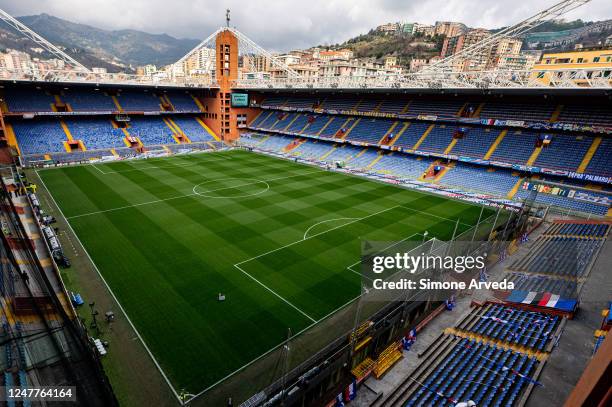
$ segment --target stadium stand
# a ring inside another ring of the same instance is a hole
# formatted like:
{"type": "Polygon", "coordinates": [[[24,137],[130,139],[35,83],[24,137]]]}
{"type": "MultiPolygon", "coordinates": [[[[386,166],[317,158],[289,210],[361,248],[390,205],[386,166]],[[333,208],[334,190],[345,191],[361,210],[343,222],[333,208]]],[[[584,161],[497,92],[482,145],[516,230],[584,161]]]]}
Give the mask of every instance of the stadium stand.
{"type": "Polygon", "coordinates": [[[279,107],[284,106],[288,99],[287,97],[269,97],[265,98],[261,105],[267,107],[279,107]]]}
{"type": "Polygon", "coordinates": [[[132,117],[130,121],[128,131],[131,136],[137,137],[146,145],[153,145],[174,144],[175,142],[172,136],[172,132],[160,117],[132,117]]]}
{"type": "Polygon", "coordinates": [[[524,121],[522,120],[547,122],[550,120],[555,109],[555,105],[547,103],[537,103],[539,104],[529,103],[495,102],[488,102],[483,105],[480,115],[481,118],[515,120],[524,121]]]}
{"type": "MultiPolygon", "coordinates": [[[[317,134],[321,137],[332,138],[342,129],[347,129],[347,121],[352,119],[347,120],[342,117],[331,117],[329,121],[324,124],[322,129],[318,131],[320,132],[317,134]]],[[[311,134],[312,129],[307,129],[307,133],[311,134]]]]}
{"type": "Polygon", "coordinates": [[[86,89],[74,88],[64,91],[61,97],[62,101],[63,101],[70,106],[71,110],[76,111],[118,111],[111,97],[107,95],[102,91],[93,91],[86,89]]]}
{"type": "Polygon", "coordinates": [[[357,97],[330,97],[323,100],[323,105],[325,109],[340,111],[349,111],[354,110],[359,111],[357,107],[360,102],[361,98],[357,97]]]}
{"type": "Polygon", "coordinates": [[[612,108],[609,106],[582,104],[579,105],[571,104],[563,107],[558,119],[559,122],[568,123],[574,123],[598,126],[612,126],[612,108]]]}
{"type": "Polygon", "coordinates": [[[541,152],[535,161],[534,165],[550,168],[567,169],[573,171],[577,170],[582,160],[593,141],[592,137],[580,136],[557,135],[553,139],[548,145],[543,147],[541,152]]]}
{"type": "Polygon", "coordinates": [[[423,174],[430,166],[433,160],[427,158],[417,159],[409,159],[405,156],[399,155],[385,155],[381,160],[374,164],[372,168],[375,171],[385,174],[389,174],[406,178],[416,178],[423,174]]]}
{"type": "MultiPolygon", "coordinates": [[[[602,216],[606,215],[609,209],[609,205],[601,204],[569,197],[562,196],[543,193],[539,193],[535,198],[535,202],[545,205],[552,205],[584,213],[590,213],[602,216]]],[[[520,189],[515,196],[516,199],[528,199],[530,196],[530,191],[520,189]]],[[[591,193],[597,195],[594,191],[591,193]]]]}
{"type": "Polygon", "coordinates": [[[427,136],[419,146],[419,150],[431,152],[443,153],[452,141],[454,133],[458,129],[454,126],[446,125],[435,125],[431,130],[427,136]]]}
{"type": "Polygon", "coordinates": [[[456,328],[462,331],[469,332],[495,340],[502,341],[520,347],[525,347],[544,352],[551,342],[554,333],[560,322],[560,318],[556,316],[514,308],[506,305],[494,304],[487,304],[482,307],[476,308],[458,324],[456,328]]]}
{"type": "Polygon", "coordinates": [[[502,130],[477,127],[468,127],[462,138],[457,138],[457,142],[450,152],[452,154],[477,158],[483,158],[491,146],[499,135],[502,130]]]}
{"type": "Polygon", "coordinates": [[[407,106],[408,106],[408,102],[403,102],[392,100],[382,100],[378,107],[378,112],[385,113],[389,113],[398,114],[403,113],[407,106]]]}
{"type": "Polygon", "coordinates": [[[130,89],[121,91],[117,97],[117,99],[124,111],[161,111],[161,100],[151,91],[128,90],[130,89]]]}
{"type": "Polygon", "coordinates": [[[346,162],[351,160],[355,156],[363,149],[348,145],[343,144],[341,145],[334,145],[335,149],[326,157],[325,156],[325,161],[332,163],[335,162],[346,162]]]}
{"type": "Polygon", "coordinates": [[[594,154],[586,168],[586,172],[597,175],[608,177],[612,176],[612,170],[610,164],[610,157],[612,157],[612,141],[608,138],[604,138],[594,154]]]}
{"type": "Polygon", "coordinates": [[[440,181],[442,184],[461,188],[473,191],[477,191],[504,197],[512,188],[519,178],[504,170],[488,171],[479,166],[474,166],[457,162],[457,165],[445,174],[440,181]]]}
{"type": "Polygon", "coordinates": [[[348,162],[348,166],[352,168],[361,169],[368,169],[368,166],[379,156],[379,152],[374,149],[366,149],[365,151],[358,154],[351,160],[348,162]]]}
{"type": "Polygon", "coordinates": [[[329,150],[330,146],[326,143],[312,141],[306,141],[291,151],[290,155],[298,156],[305,159],[316,160],[318,159],[329,150]]]}
{"type": "Polygon", "coordinates": [[[195,117],[183,116],[172,117],[173,122],[176,123],[183,132],[189,139],[191,142],[206,141],[216,141],[198,122],[195,117]]]}
{"type": "Polygon", "coordinates": [[[306,114],[298,114],[294,121],[287,127],[286,131],[288,132],[299,133],[308,123],[308,115],[306,114]]]}
{"type": "Polygon", "coordinates": [[[199,112],[200,110],[192,96],[188,93],[180,92],[171,92],[167,93],[168,98],[176,112],[199,112]]]}
{"type": "Polygon", "coordinates": [[[507,133],[489,159],[503,162],[525,164],[535,149],[538,134],[526,131],[509,131],[507,133]]]}
{"type": "Polygon", "coordinates": [[[612,226],[608,224],[596,223],[564,222],[555,222],[544,233],[544,235],[553,236],[576,237],[576,236],[598,238],[606,238],[612,226]]]}
{"type": "Polygon", "coordinates": [[[394,144],[395,146],[407,149],[412,149],[413,147],[419,140],[431,125],[427,123],[419,122],[411,122],[407,128],[401,135],[394,144]]]}
{"type": "Polygon", "coordinates": [[[326,125],[328,126],[331,125],[330,121],[333,122],[335,121],[341,125],[341,119],[336,120],[336,117],[324,115],[314,115],[309,119],[309,123],[301,132],[302,134],[317,135],[321,132],[326,125]]]}
{"type": "Polygon", "coordinates": [[[285,101],[284,105],[288,107],[301,108],[312,108],[317,104],[317,100],[315,99],[308,98],[304,97],[297,97],[293,98],[290,98],[285,101]]]}
{"type": "Polygon", "coordinates": [[[456,117],[461,109],[465,102],[462,100],[438,100],[416,99],[410,101],[407,109],[407,113],[412,114],[433,115],[451,117],[456,117]]]}
{"type": "Polygon", "coordinates": [[[461,400],[472,400],[479,406],[506,406],[513,405],[515,401],[528,387],[530,381],[517,378],[517,374],[530,378],[534,374],[539,363],[537,358],[499,346],[483,342],[445,335],[435,348],[431,350],[413,376],[414,386],[405,407],[455,404],[461,400]]]}
{"type": "MultiPolygon", "coordinates": [[[[353,169],[370,171],[386,175],[391,175],[402,178],[413,179],[419,178],[427,170],[435,159],[398,153],[378,155],[374,149],[367,149],[365,153],[359,154],[365,149],[341,144],[332,149],[333,145],[327,145],[327,151],[322,147],[323,154],[329,150],[329,155],[325,156],[324,160],[329,162],[344,161],[353,169]]],[[[486,167],[460,162],[451,165],[448,171],[436,178],[435,182],[448,187],[505,198],[516,185],[520,178],[519,174],[507,169],[486,167]]],[[[545,205],[552,205],[573,210],[584,213],[589,213],[606,216],[609,205],[580,198],[578,194],[573,197],[541,193],[536,195],[536,202],[545,205]]],[[[518,200],[529,199],[531,192],[520,188],[514,198],[518,200]]],[[[275,152],[284,153],[283,148],[291,142],[292,138],[283,138],[275,152]]],[[[608,198],[607,194],[589,191],[590,195],[608,198]]],[[[581,186],[577,181],[568,182],[568,188],[572,185],[581,186]]],[[[296,148],[291,155],[298,156],[300,149],[296,148]]],[[[311,155],[306,155],[301,158],[318,159],[311,155]]],[[[273,145],[271,140],[262,146],[273,145]]],[[[308,143],[305,143],[304,149],[309,148],[308,143]]],[[[269,138],[278,138],[278,135],[273,135],[269,138]]],[[[413,135],[411,141],[417,138],[413,135]]],[[[352,131],[348,138],[352,137],[352,131]]]]}
{"type": "Polygon", "coordinates": [[[22,88],[7,88],[5,91],[5,98],[9,111],[14,112],[48,112],[52,111],[52,104],[55,102],[54,97],[42,90],[33,88],[24,87],[22,88]]]}
{"type": "Polygon", "coordinates": [[[345,96],[335,95],[323,98],[319,97],[289,96],[273,96],[265,98],[261,105],[268,108],[286,107],[304,109],[312,109],[318,106],[324,109],[339,111],[374,112],[417,115],[431,115],[450,118],[462,116],[479,117],[485,119],[492,119],[539,122],[550,122],[569,123],[590,126],[612,126],[612,111],[608,107],[589,104],[575,104],[559,105],[553,102],[525,102],[472,100],[468,102],[462,99],[453,100],[423,97],[416,99],[390,99],[375,96],[367,99],[353,96],[345,96]],[[471,112],[468,107],[472,108],[471,112]]]}
{"type": "MultiPolygon", "coordinates": [[[[528,165],[553,171],[569,171],[590,176],[611,177],[609,158],[612,153],[612,142],[607,136],[572,132],[553,132],[551,141],[540,148],[536,147],[543,132],[522,129],[491,127],[489,119],[569,123],[591,121],[593,125],[605,125],[612,122],[612,113],[607,106],[506,101],[456,98],[444,99],[429,96],[388,98],[376,95],[307,95],[264,97],[260,105],[268,107],[259,113],[248,127],[278,133],[266,139],[258,138],[256,147],[309,160],[346,163],[353,169],[408,179],[420,179],[448,188],[521,201],[532,196],[531,191],[519,188],[520,177],[529,177],[520,166],[528,165]],[[399,152],[380,154],[373,148],[364,148],[301,141],[286,149],[293,139],[278,136],[284,133],[332,139],[342,142],[382,145],[386,148],[419,153],[417,157],[399,152]],[[421,177],[434,162],[433,158],[423,157],[422,153],[436,155],[449,154],[451,159],[472,160],[487,160],[488,167],[461,162],[450,163],[440,160],[435,164],[444,166],[444,171],[436,176],[421,177]],[[386,113],[404,114],[411,118],[362,117],[358,114],[382,114],[386,113]],[[344,114],[331,114],[307,112],[319,108],[344,114]],[[463,125],[454,122],[472,116],[473,121],[463,125]],[[437,122],[424,121],[425,116],[438,116],[437,122]],[[297,112],[273,110],[281,108],[308,110],[297,112]]],[[[9,111],[51,111],[57,98],[67,104],[67,109],[77,112],[109,112],[118,110],[112,96],[116,91],[70,87],[58,92],[27,87],[7,87],[3,92],[9,111]]],[[[178,144],[172,133],[183,134],[193,143],[216,141],[193,116],[174,114],[164,118],[132,115],[127,133],[140,139],[145,146],[178,144]]],[[[31,155],[25,162],[35,162],[65,152],[64,142],[68,136],[53,118],[28,122],[11,121],[22,155],[31,155]]],[[[117,91],[116,100],[124,111],[157,112],[161,110],[190,113],[200,111],[190,92],[174,90],[158,91],[129,88],[117,91]]],[[[535,203],[607,217],[610,207],[607,186],[592,187],[585,181],[571,180],[559,175],[544,175],[547,181],[589,189],[585,195],[557,195],[546,193],[537,194],[535,203]]],[[[81,140],[87,150],[122,149],[125,145],[125,133],[111,125],[111,118],[84,116],[65,117],[64,121],[75,140],[81,140]]],[[[71,160],[69,153],[60,160],[71,160]]],[[[74,161],[82,157],[73,152],[74,161]]]]}
{"type": "Polygon", "coordinates": [[[393,120],[383,119],[368,119],[364,118],[353,128],[347,138],[356,141],[360,141],[377,144],[390,129],[394,122],[393,120]]]}
{"type": "Polygon", "coordinates": [[[54,119],[43,119],[41,120],[32,120],[18,121],[13,123],[13,128],[21,150],[22,154],[43,154],[53,152],[58,152],[65,151],[63,143],[68,140],[58,120],[54,119]]]}
{"type": "Polygon", "coordinates": [[[257,146],[264,150],[280,153],[286,146],[294,140],[293,138],[289,137],[282,136],[280,137],[270,137],[264,138],[262,142],[257,146]]]}
{"type": "Polygon", "coordinates": [[[71,117],[64,119],[74,138],[82,140],[88,150],[107,149],[118,147],[125,147],[123,140],[124,136],[123,132],[119,129],[113,127],[109,118],[100,117],[74,118],[71,117]]]}
{"type": "Polygon", "coordinates": [[[508,270],[547,275],[554,275],[560,277],[578,278],[583,277],[589,269],[591,260],[603,245],[603,241],[600,237],[596,237],[591,235],[567,235],[555,236],[546,235],[538,237],[528,255],[513,262],[508,270]]]}

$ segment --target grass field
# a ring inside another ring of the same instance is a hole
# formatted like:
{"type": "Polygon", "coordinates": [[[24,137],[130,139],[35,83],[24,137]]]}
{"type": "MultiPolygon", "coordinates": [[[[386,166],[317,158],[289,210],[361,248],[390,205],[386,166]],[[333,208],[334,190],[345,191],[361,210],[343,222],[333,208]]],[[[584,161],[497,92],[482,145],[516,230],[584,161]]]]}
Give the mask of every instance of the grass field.
{"type": "Polygon", "coordinates": [[[457,218],[461,218],[460,231],[477,222],[481,207],[270,157],[242,151],[228,151],[187,156],[40,170],[39,174],[106,281],[174,387],[196,394],[284,341],[289,327],[294,332],[303,331],[359,295],[360,277],[346,268],[359,260],[361,239],[388,241],[399,240],[427,230],[430,237],[450,238],[457,218]],[[218,292],[227,295],[227,301],[218,302],[218,292]]]}

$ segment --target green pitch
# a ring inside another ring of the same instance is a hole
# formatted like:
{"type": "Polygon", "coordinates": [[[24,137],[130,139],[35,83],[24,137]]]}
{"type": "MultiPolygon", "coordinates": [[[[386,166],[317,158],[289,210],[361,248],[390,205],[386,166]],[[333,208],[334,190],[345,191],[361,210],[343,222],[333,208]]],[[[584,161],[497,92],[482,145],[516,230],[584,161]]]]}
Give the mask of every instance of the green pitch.
{"type": "Polygon", "coordinates": [[[270,157],[242,151],[228,151],[187,156],[41,170],[39,174],[100,271],[174,387],[196,394],[281,343],[290,327],[294,334],[314,324],[359,295],[360,277],[346,268],[360,260],[360,239],[387,241],[404,239],[427,230],[430,237],[451,238],[457,217],[461,219],[460,231],[477,222],[480,207],[270,157]],[[226,295],[226,301],[218,301],[218,293],[226,295]]]}

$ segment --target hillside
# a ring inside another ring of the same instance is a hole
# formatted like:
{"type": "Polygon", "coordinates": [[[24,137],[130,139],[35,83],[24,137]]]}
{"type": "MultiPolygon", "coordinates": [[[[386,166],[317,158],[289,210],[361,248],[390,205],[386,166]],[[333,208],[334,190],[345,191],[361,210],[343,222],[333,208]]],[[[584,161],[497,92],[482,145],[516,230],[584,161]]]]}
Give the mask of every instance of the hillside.
{"type": "MultiPolygon", "coordinates": [[[[319,47],[335,49],[348,48],[354,51],[356,57],[371,57],[379,59],[389,55],[397,56],[401,65],[407,65],[412,58],[429,58],[440,54],[444,38],[439,36],[431,38],[427,38],[417,35],[404,34],[394,35],[385,35],[374,30],[370,30],[367,34],[363,34],[341,43],[330,46],[321,46],[319,47]]],[[[525,43],[535,43],[530,49],[543,49],[542,41],[553,38],[568,38],[567,43],[555,49],[572,49],[576,43],[581,43],[587,46],[595,46],[604,42],[607,37],[612,34],[612,30],[607,30],[581,35],[582,31],[598,22],[587,22],[579,19],[571,21],[560,20],[547,22],[535,28],[525,36],[525,43]]],[[[495,33],[506,27],[490,30],[495,33]]]]}
{"type": "MultiPolygon", "coordinates": [[[[133,30],[106,30],[82,24],[75,23],[45,14],[40,15],[19,17],[20,21],[42,36],[56,45],[63,47],[76,59],[88,66],[108,66],[113,63],[135,66],[149,64],[163,65],[171,63],[177,60],[200,42],[195,39],[178,39],[166,34],[154,34],[133,30]]],[[[13,48],[25,50],[33,45],[30,41],[21,39],[7,26],[3,24],[0,27],[0,45],[4,48],[13,48]]]]}
{"type": "Polygon", "coordinates": [[[443,37],[426,38],[421,36],[416,36],[408,34],[392,35],[384,35],[372,30],[370,32],[350,39],[340,44],[333,45],[331,49],[338,49],[347,48],[352,50],[356,57],[370,57],[378,59],[392,55],[398,57],[398,61],[400,65],[408,65],[411,59],[422,58],[429,58],[440,53],[443,40],[443,37]]]}
{"type": "MultiPolygon", "coordinates": [[[[54,57],[51,54],[43,53],[39,55],[32,52],[31,48],[37,46],[32,41],[22,36],[0,21],[0,52],[4,52],[7,49],[14,49],[20,51],[26,52],[34,56],[45,59],[54,57]]],[[[101,59],[92,53],[80,48],[63,49],[68,54],[85,65],[91,67],[101,67],[105,68],[110,72],[117,72],[121,70],[126,70],[121,67],[101,59]]],[[[56,46],[63,48],[61,43],[56,46]]]]}

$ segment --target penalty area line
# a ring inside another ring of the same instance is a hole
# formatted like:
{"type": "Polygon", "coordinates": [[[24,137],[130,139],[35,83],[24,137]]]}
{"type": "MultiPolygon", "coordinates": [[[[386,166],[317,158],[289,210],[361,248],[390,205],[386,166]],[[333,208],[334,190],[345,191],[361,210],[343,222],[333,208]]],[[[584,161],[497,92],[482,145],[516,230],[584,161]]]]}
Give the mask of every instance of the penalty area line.
{"type": "Polygon", "coordinates": [[[237,264],[233,265],[235,267],[247,276],[256,282],[264,288],[280,299],[287,304],[314,323],[318,322],[305,312],[285,298],[269,287],[247,272],[243,269],[237,264]]]}

